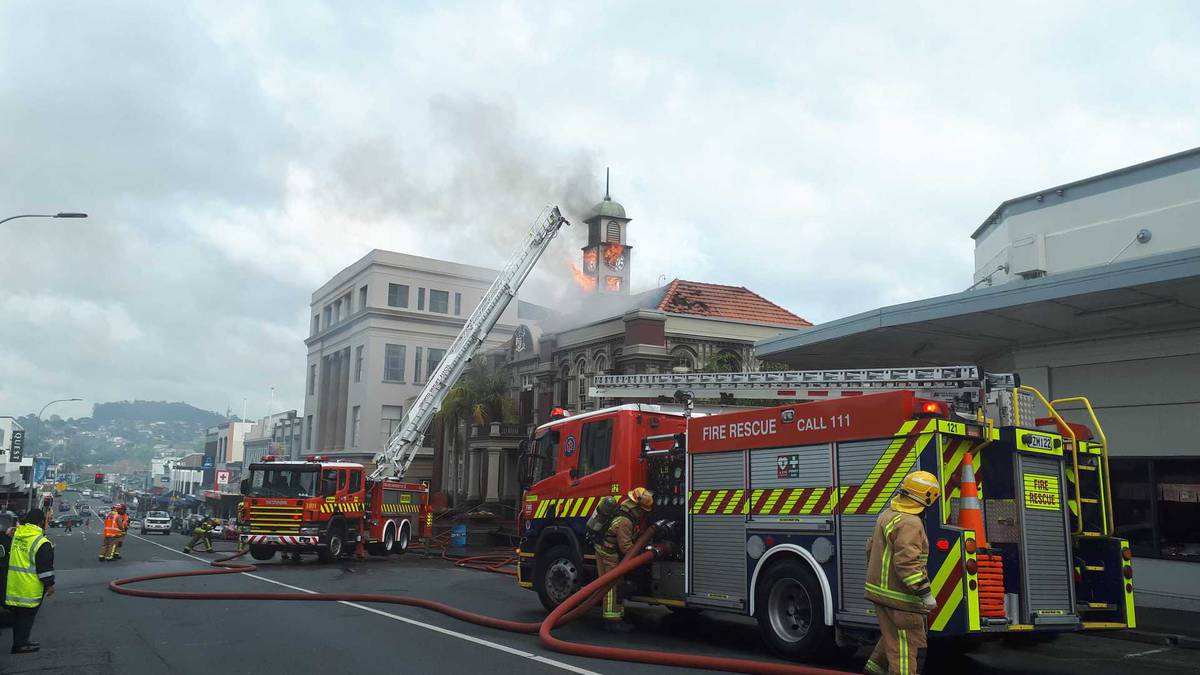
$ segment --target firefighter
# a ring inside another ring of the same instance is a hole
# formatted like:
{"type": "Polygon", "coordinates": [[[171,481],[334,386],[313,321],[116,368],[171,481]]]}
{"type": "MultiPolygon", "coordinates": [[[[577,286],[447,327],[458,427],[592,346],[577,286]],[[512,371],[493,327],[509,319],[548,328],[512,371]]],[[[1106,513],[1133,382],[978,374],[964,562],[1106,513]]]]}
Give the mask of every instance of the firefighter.
{"type": "Polygon", "coordinates": [[[103,525],[103,541],[99,556],[99,561],[109,561],[113,560],[116,549],[116,542],[122,531],[120,525],[120,515],[118,509],[118,505],[113,505],[110,511],[105,517],[103,525]]]}
{"type": "MultiPolygon", "coordinates": [[[[617,511],[608,524],[603,537],[595,546],[596,561],[598,574],[602,575],[616,567],[622,558],[631,548],[636,537],[635,532],[643,514],[649,512],[653,505],[653,494],[645,488],[637,487],[627,493],[626,497],[620,504],[617,511]]],[[[623,623],[624,609],[616,584],[610,587],[604,597],[602,615],[606,629],[625,632],[629,627],[623,623]]]]}
{"type": "Polygon", "coordinates": [[[211,531],[220,523],[217,519],[211,517],[201,521],[193,531],[193,537],[187,546],[184,547],[183,552],[190,553],[199,543],[203,542],[206,547],[205,552],[211,553],[213,550],[211,536],[211,531]]]}
{"type": "Polygon", "coordinates": [[[244,551],[247,547],[247,545],[242,539],[240,535],[241,526],[246,522],[246,516],[247,518],[245,503],[243,502],[239,502],[237,508],[237,513],[236,524],[239,530],[237,549],[238,552],[244,551]]]}
{"type": "Polygon", "coordinates": [[[926,641],[926,615],[938,606],[931,593],[928,571],[928,539],[921,517],[922,512],[937,501],[941,489],[934,474],[924,471],[915,471],[902,480],[898,493],[878,518],[872,536],[867,540],[868,564],[864,596],[875,605],[881,636],[864,668],[864,672],[873,675],[916,675],[924,664],[926,641]]]}
{"type": "Polygon", "coordinates": [[[130,519],[127,513],[127,506],[121,502],[115,505],[119,518],[119,524],[120,532],[116,539],[114,552],[112,558],[115,559],[121,559],[120,551],[123,545],[129,526],[130,519]]]}

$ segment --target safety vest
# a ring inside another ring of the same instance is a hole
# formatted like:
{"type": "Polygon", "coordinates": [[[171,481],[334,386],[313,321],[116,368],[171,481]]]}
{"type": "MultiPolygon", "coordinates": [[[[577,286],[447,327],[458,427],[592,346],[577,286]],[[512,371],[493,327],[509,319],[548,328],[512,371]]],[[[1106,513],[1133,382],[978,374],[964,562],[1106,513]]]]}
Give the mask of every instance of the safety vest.
{"type": "Polygon", "coordinates": [[[128,514],[118,513],[118,526],[123,534],[128,529],[129,519],[130,521],[128,514]]]}
{"type": "MultiPolygon", "coordinates": [[[[12,541],[8,569],[5,605],[33,608],[41,605],[44,587],[36,570],[35,561],[37,552],[42,545],[49,543],[40,527],[32,524],[22,524],[16,528],[12,541]]],[[[47,572],[48,577],[54,572],[47,572]]]]}
{"type": "Polygon", "coordinates": [[[106,517],[104,527],[104,537],[114,537],[119,536],[122,532],[120,517],[120,514],[115,511],[111,511],[106,517]]]}

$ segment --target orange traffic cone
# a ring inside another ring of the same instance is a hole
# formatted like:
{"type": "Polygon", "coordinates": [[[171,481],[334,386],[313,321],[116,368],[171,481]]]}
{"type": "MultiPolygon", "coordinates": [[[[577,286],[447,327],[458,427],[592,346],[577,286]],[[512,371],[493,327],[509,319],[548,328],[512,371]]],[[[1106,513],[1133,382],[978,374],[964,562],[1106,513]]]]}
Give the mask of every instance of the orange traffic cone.
{"type": "Polygon", "coordinates": [[[975,540],[978,548],[987,548],[982,510],[978,495],[978,491],[973,466],[973,457],[971,452],[966,452],[963,458],[960,477],[959,527],[975,531],[975,540]]]}

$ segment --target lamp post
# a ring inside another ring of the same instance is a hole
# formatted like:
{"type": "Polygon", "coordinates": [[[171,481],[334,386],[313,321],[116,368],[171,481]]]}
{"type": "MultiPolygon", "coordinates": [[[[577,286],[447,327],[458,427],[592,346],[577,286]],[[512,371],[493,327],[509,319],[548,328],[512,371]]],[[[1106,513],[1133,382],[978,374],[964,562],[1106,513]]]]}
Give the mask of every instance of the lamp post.
{"type": "Polygon", "coordinates": [[[21,218],[87,218],[89,214],[74,212],[60,212],[56,214],[26,214],[11,216],[0,220],[0,224],[13,220],[21,218]]]}
{"type": "MultiPolygon", "coordinates": [[[[31,466],[29,478],[29,500],[27,508],[27,513],[34,508],[35,473],[35,466],[31,466]]],[[[74,397],[53,400],[44,405],[37,415],[38,422],[42,423],[42,415],[47,408],[56,403],[65,402],[73,402],[82,401],[82,398],[74,397]]],[[[50,459],[53,461],[53,451],[50,459]]],[[[36,457],[34,463],[36,466],[36,457]]],[[[11,218],[5,220],[11,220],[11,218]]]]}

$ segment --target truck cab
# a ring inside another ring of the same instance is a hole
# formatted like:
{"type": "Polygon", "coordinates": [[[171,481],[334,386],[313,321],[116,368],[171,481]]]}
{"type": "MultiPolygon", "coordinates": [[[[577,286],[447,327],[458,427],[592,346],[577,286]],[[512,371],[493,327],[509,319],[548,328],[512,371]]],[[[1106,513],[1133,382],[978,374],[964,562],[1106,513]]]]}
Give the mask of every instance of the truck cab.
{"type": "MultiPolygon", "coordinates": [[[[545,607],[551,610],[595,576],[595,556],[584,536],[586,523],[601,499],[610,495],[619,498],[635,487],[647,485],[646,465],[640,455],[644,438],[682,433],[687,423],[681,413],[665,411],[660,405],[630,404],[553,420],[537,428],[527,446],[520,471],[524,493],[520,515],[519,585],[535,590],[545,607]]],[[[656,495],[656,500],[677,500],[681,510],[686,497],[680,495],[656,495]]]]}
{"type": "Polygon", "coordinates": [[[335,559],[341,555],[347,541],[356,538],[359,522],[364,516],[365,492],[364,466],[356,463],[323,461],[319,459],[304,461],[276,461],[268,455],[262,462],[250,464],[250,476],[242,482],[245,526],[241,537],[250,547],[251,555],[260,560],[270,559],[277,549],[294,552],[314,549],[323,561],[335,559]]]}

